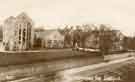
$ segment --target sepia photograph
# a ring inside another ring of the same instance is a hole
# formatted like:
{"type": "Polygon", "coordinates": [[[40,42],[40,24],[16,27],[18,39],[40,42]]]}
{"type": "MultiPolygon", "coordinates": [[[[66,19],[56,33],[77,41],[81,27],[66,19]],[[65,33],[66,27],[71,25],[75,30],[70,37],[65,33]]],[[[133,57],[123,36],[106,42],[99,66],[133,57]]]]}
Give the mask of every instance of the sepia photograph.
{"type": "Polygon", "coordinates": [[[135,82],[135,0],[0,0],[0,82],[135,82]]]}

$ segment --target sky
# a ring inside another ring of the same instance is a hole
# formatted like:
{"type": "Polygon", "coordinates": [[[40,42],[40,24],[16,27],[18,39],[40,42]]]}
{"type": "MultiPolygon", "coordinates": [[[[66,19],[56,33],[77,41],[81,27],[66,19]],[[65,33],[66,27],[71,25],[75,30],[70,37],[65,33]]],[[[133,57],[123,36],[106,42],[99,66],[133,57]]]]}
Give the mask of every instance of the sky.
{"type": "Polygon", "coordinates": [[[45,26],[51,28],[55,28],[61,25],[67,24],[71,25],[86,24],[110,24],[115,29],[121,30],[124,34],[129,35],[135,35],[135,0],[0,0],[0,23],[2,23],[7,17],[12,16],[16,16],[22,12],[26,12],[33,20],[35,24],[35,27],[41,26],[45,26]]]}

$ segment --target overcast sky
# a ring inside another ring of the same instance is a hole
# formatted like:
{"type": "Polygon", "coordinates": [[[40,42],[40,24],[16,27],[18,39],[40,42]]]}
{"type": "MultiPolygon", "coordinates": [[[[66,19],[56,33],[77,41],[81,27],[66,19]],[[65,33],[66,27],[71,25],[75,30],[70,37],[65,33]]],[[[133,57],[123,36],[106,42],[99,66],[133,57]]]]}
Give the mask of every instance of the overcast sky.
{"type": "Polygon", "coordinates": [[[118,29],[120,30],[128,35],[135,35],[135,0],[0,0],[0,22],[3,22],[3,20],[10,16],[15,16],[22,12],[26,12],[33,20],[34,21],[36,26],[40,26],[44,25],[46,26],[51,25],[56,27],[57,25],[68,24],[74,25],[75,24],[91,23],[98,24],[104,23],[105,24],[110,24],[116,28],[114,29],[118,29]]]}

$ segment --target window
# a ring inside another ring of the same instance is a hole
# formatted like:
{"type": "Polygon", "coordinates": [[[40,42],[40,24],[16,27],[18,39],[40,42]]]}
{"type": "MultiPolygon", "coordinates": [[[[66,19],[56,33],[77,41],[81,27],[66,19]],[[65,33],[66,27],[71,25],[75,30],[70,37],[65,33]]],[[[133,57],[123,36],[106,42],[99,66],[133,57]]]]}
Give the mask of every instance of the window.
{"type": "Polygon", "coordinates": [[[19,44],[21,44],[21,41],[19,39],[19,44]]]}
{"type": "Polygon", "coordinates": [[[31,23],[27,23],[27,30],[28,36],[27,34],[28,38],[26,39],[30,40],[31,38],[31,30],[32,26],[31,23]]]}
{"type": "Polygon", "coordinates": [[[57,40],[54,40],[54,43],[57,43],[57,40]]]}
{"type": "Polygon", "coordinates": [[[27,27],[30,28],[33,26],[29,23],[27,23],[27,27]]]}
{"type": "Polygon", "coordinates": [[[23,29],[23,36],[25,36],[26,30],[27,29],[23,29]]]}
{"type": "Polygon", "coordinates": [[[21,28],[21,24],[19,24],[20,29],[21,28]]]}
{"type": "Polygon", "coordinates": [[[27,30],[23,29],[23,42],[25,42],[25,39],[26,35],[25,37],[26,33],[26,31],[27,30]]]}
{"type": "Polygon", "coordinates": [[[21,36],[19,34],[19,40],[21,40],[21,36]]]}
{"type": "Polygon", "coordinates": [[[64,45],[64,41],[60,41],[62,45],[63,43],[64,45]]]}
{"type": "Polygon", "coordinates": [[[50,47],[52,43],[52,40],[47,40],[47,47],[50,47]]]}
{"type": "Polygon", "coordinates": [[[19,29],[19,35],[21,35],[21,29],[19,29]]]}
{"type": "Polygon", "coordinates": [[[48,43],[51,43],[52,41],[53,40],[48,40],[48,43]]]}

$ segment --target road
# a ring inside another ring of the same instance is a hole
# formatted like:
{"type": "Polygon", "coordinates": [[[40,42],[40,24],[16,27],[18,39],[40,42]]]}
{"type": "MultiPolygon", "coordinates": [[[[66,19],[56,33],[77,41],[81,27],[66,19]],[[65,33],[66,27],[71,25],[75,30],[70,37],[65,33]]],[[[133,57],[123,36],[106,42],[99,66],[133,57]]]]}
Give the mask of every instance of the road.
{"type": "Polygon", "coordinates": [[[85,66],[92,65],[94,64],[103,62],[104,60],[102,56],[93,56],[87,55],[85,56],[79,56],[67,58],[51,60],[43,62],[41,62],[30,64],[16,65],[12,66],[0,67],[0,81],[17,82],[44,82],[44,79],[45,81],[47,76],[47,80],[49,76],[49,79],[51,75],[51,80],[53,75],[55,77],[58,71],[60,71],[68,69],[77,68],[85,66]],[[42,78],[43,81],[39,81],[42,80],[39,78],[42,78]],[[31,80],[28,80],[29,79],[31,80]],[[23,81],[20,81],[21,80],[23,81]],[[32,80],[34,81],[31,81],[32,80]]]}
{"type": "MultiPolygon", "coordinates": [[[[135,58],[131,57],[129,57],[129,58],[118,60],[113,61],[105,63],[94,64],[86,66],[79,67],[65,70],[57,72],[56,74],[51,74],[47,76],[45,74],[35,75],[21,79],[18,79],[11,81],[8,82],[47,82],[45,81],[50,82],[50,81],[57,82],[76,82],[76,80],[81,78],[82,81],[85,78],[83,77],[90,79],[90,77],[99,75],[109,73],[110,77],[111,75],[111,73],[116,69],[128,64],[128,63],[133,61],[131,60],[135,58]]],[[[80,81],[78,82],[83,82],[81,81],[80,81]]],[[[113,74],[114,76],[114,73],[113,74]]]]}
{"type": "Polygon", "coordinates": [[[74,78],[74,81],[69,81],[72,82],[96,82],[94,81],[99,82],[135,82],[135,77],[134,79],[135,73],[135,59],[131,60],[130,60],[115,64],[108,66],[101,67],[100,69],[88,70],[82,72],[72,76],[71,74],[70,77],[74,78]]]}
{"type": "Polygon", "coordinates": [[[26,77],[28,77],[41,74],[46,74],[46,75],[51,73],[54,72],[54,73],[58,71],[67,69],[74,68],[78,67],[85,66],[92,64],[98,63],[103,61],[103,58],[100,56],[79,56],[77,57],[69,58],[58,60],[56,60],[38,63],[30,64],[20,65],[14,66],[4,67],[0,67],[0,81],[5,80],[9,80],[18,79],[26,77]]]}

